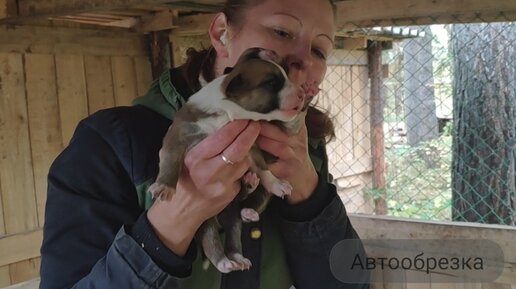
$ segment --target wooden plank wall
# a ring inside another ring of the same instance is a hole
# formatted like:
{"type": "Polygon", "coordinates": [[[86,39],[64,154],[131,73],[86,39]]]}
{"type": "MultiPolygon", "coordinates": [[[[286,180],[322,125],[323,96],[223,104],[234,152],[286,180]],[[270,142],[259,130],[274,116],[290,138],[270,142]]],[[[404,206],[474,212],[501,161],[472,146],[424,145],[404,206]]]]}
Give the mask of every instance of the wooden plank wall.
{"type": "MultiPolygon", "coordinates": [[[[428,277],[428,282],[422,283],[392,283],[378,282],[372,286],[372,289],[492,289],[516,289],[516,228],[510,226],[457,222],[427,221],[393,217],[357,215],[351,214],[350,220],[361,239],[366,240],[464,240],[489,240],[496,243],[503,252],[503,264],[497,266],[503,266],[502,272],[494,282],[468,282],[458,277],[454,278],[453,272],[447,271],[450,283],[442,283],[432,282],[432,278],[439,274],[431,270],[429,274],[413,271],[407,271],[414,274],[419,273],[417,280],[423,280],[428,277]]],[[[400,252],[411,252],[406,248],[394,248],[400,252]]],[[[381,256],[368,255],[372,257],[390,257],[385,255],[381,256]]],[[[408,254],[400,256],[414,256],[413,252],[408,254]]],[[[377,281],[383,281],[380,277],[377,281]]]]}
{"type": "Polygon", "coordinates": [[[151,81],[150,64],[147,59],[142,36],[130,33],[42,27],[23,27],[9,28],[0,26],[0,287],[31,279],[39,275],[39,248],[41,243],[48,168],[56,156],[68,143],[78,122],[83,118],[103,108],[115,106],[130,105],[132,99],[146,91],[151,81]]]}
{"type": "Polygon", "coordinates": [[[330,170],[336,181],[339,190],[339,194],[343,200],[349,212],[372,214],[374,207],[372,201],[364,193],[364,188],[370,187],[372,164],[371,155],[370,120],[367,52],[363,50],[335,50],[328,60],[328,68],[326,77],[321,86],[322,91],[316,101],[317,106],[328,112],[334,122],[336,130],[336,139],[328,144],[327,148],[329,160],[330,170]]]}

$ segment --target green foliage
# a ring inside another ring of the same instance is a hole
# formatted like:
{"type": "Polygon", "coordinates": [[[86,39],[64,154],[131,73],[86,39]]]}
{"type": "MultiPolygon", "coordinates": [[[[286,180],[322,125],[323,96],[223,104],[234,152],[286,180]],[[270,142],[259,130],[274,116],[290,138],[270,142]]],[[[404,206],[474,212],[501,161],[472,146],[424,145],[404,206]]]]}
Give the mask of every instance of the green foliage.
{"type": "MultiPolygon", "coordinates": [[[[416,147],[411,147],[407,145],[400,145],[394,146],[386,151],[387,171],[386,177],[387,181],[386,192],[387,197],[386,201],[389,209],[389,215],[403,217],[439,220],[451,220],[451,146],[452,142],[450,134],[446,133],[439,138],[423,143],[416,147]]],[[[446,128],[449,133],[451,128],[446,128]]]]}

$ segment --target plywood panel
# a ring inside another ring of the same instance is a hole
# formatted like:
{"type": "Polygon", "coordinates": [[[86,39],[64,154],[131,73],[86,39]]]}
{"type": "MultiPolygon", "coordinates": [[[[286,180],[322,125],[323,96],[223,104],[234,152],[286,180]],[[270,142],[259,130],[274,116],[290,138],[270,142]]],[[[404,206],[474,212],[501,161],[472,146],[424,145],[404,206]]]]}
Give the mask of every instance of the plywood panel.
{"type": "Polygon", "coordinates": [[[113,86],[110,57],[106,56],[84,56],[85,66],[85,71],[87,86],[88,97],[89,115],[101,109],[113,107],[115,103],[113,93],[113,86]]]}
{"type": "MultiPolygon", "coordinates": [[[[2,193],[1,176],[0,178],[0,237],[4,235],[5,235],[5,226],[3,210],[2,193]]],[[[1,80],[0,82],[1,84],[1,80]]],[[[0,166],[1,168],[1,164],[0,166]]]]}
{"type": "MultiPolygon", "coordinates": [[[[353,118],[352,120],[353,112],[352,101],[353,97],[351,71],[351,67],[347,66],[341,66],[341,78],[340,80],[342,88],[341,90],[341,94],[337,96],[340,100],[341,110],[339,111],[338,118],[340,121],[342,133],[340,137],[341,143],[343,145],[344,153],[344,158],[340,160],[341,163],[354,158],[353,151],[353,118]]],[[[360,172],[352,170],[352,173],[356,174],[360,172]]]]}
{"type": "Polygon", "coordinates": [[[16,52],[23,53],[27,52],[45,54],[64,54],[87,55],[105,55],[146,56],[145,43],[144,35],[122,31],[104,31],[96,29],[83,29],[52,27],[28,26],[18,26],[12,27],[0,26],[0,38],[3,42],[0,46],[0,52],[16,52]]]}
{"type": "Polygon", "coordinates": [[[12,284],[10,280],[9,267],[8,265],[4,266],[1,266],[0,269],[0,288],[2,288],[10,285],[11,284],[12,284]]]}
{"type": "Polygon", "coordinates": [[[58,93],[60,117],[62,139],[62,143],[67,146],[79,121],[88,115],[88,106],[86,84],[84,72],[84,62],[82,56],[72,55],[57,55],[55,58],[56,62],[58,93]]]}
{"type": "Polygon", "coordinates": [[[16,284],[6,288],[4,289],[37,289],[39,288],[40,280],[39,278],[36,278],[29,281],[21,283],[16,284]]]}
{"type": "Polygon", "coordinates": [[[24,84],[25,83],[22,54],[9,54],[0,53],[0,144],[0,157],[1,161],[0,168],[0,174],[5,230],[8,235],[35,229],[38,225],[31,157],[27,115],[27,109],[24,84]]]}
{"type": "Polygon", "coordinates": [[[39,257],[40,253],[40,248],[42,241],[43,235],[42,230],[39,230],[11,235],[0,239],[0,248],[9,248],[0,250],[0,266],[2,266],[29,259],[39,257]]]}
{"type": "Polygon", "coordinates": [[[144,95],[148,90],[152,82],[152,78],[151,63],[147,57],[135,57],[134,59],[136,74],[137,92],[138,96],[144,95]]]}
{"type": "Polygon", "coordinates": [[[458,289],[457,286],[461,283],[431,283],[431,289],[458,289]]]}
{"type": "MultiPolygon", "coordinates": [[[[511,284],[507,284],[493,283],[483,283],[482,285],[482,289],[511,289],[511,284]]],[[[516,281],[515,279],[513,283],[516,283],[516,281]]]]}
{"type": "Polygon", "coordinates": [[[115,101],[115,106],[127,106],[131,105],[133,99],[137,96],[136,79],[136,74],[132,58],[120,56],[116,56],[111,58],[114,89],[115,101]]]}
{"type": "Polygon", "coordinates": [[[46,199],[47,181],[48,170],[52,162],[62,149],[62,142],[59,118],[59,108],[57,95],[56,76],[55,64],[53,55],[41,54],[27,54],[25,60],[26,80],[26,87],[27,95],[31,145],[36,195],[39,224],[42,228],[44,220],[44,208],[46,199]]]}
{"type": "Polygon", "coordinates": [[[10,265],[10,275],[12,284],[24,282],[35,278],[39,276],[40,263],[40,258],[34,258],[16,263],[10,265]]]}
{"type": "Polygon", "coordinates": [[[368,76],[367,73],[367,68],[362,66],[353,66],[351,69],[352,98],[353,122],[353,138],[354,158],[359,158],[365,155],[370,155],[371,148],[369,140],[370,130],[369,120],[370,112],[369,105],[367,97],[368,96],[367,89],[368,76]]]}

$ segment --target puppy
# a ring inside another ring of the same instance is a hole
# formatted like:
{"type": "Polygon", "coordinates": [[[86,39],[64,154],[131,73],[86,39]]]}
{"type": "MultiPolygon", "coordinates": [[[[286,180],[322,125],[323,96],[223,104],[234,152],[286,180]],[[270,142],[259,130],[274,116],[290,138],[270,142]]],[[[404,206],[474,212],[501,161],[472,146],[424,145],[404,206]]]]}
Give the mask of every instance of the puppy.
{"type": "MultiPolygon", "coordinates": [[[[273,51],[256,48],[251,48],[243,53],[233,68],[226,74],[205,85],[202,89],[190,97],[188,101],[178,112],[163,141],[163,145],[159,153],[159,173],[155,182],[149,189],[154,199],[166,199],[174,192],[183,164],[185,153],[206,137],[232,120],[241,119],[276,121],[282,124],[292,124],[286,126],[289,131],[294,127],[300,127],[302,111],[306,107],[304,90],[292,83],[283,69],[278,63],[280,59],[273,51]]],[[[282,197],[291,193],[292,188],[289,183],[278,179],[267,169],[267,165],[258,147],[253,147],[250,152],[251,170],[245,175],[241,192],[219,215],[204,222],[196,234],[196,239],[201,243],[204,253],[220,272],[226,273],[250,268],[251,262],[242,255],[241,234],[242,221],[255,221],[259,219],[258,213],[262,211],[272,194],[282,197]],[[242,209],[241,204],[257,186],[260,181],[265,191],[249,201],[246,208],[242,209]],[[226,234],[226,241],[223,247],[218,231],[222,227],[226,234]]]]}

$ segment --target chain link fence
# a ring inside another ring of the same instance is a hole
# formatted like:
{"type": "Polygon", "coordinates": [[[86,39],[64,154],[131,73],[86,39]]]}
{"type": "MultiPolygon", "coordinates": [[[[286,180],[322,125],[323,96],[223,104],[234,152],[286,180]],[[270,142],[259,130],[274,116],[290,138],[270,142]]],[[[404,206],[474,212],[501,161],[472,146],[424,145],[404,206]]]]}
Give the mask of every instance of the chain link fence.
{"type": "MultiPolygon", "coordinates": [[[[515,159],[516,153],[516,23],[511,21],[487,22],[477,19],[479,23],[463,24],[412,26],[397,26],[365,28],[358,27],[339,32],[335,50],[328,60],[328,71],[315,104],[326,111],[334,120],[337,138],[328,144],[330,169],[339,193],[349,213],[385,215],[432,220],[447,220],[516,225],[515,159]]],[[[210,45],[205,37],[172,37],[176,65],[182,64],[180,57],[188,47],[202,48],[210,45]]]]}

